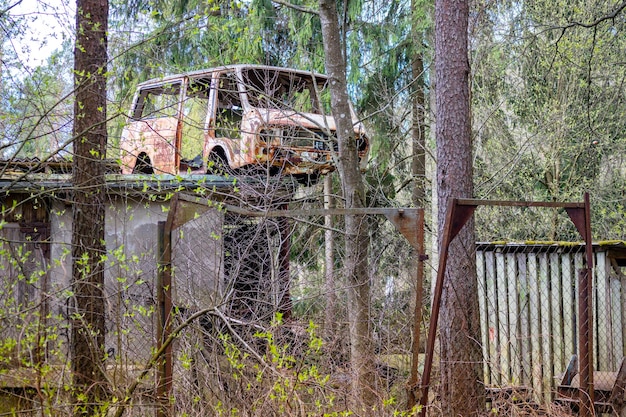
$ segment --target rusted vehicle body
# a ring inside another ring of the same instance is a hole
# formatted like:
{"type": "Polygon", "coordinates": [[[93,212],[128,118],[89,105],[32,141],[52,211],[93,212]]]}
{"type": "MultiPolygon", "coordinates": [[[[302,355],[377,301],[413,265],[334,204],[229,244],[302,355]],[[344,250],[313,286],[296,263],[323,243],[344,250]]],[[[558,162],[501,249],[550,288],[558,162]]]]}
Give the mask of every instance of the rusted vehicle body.
{"type": "MultiPolygon", "coordinates": [[[[234,172],[254,172],[262,168],[267,173],[291,175],[302,181],[312,181],[335,169],[337,145],[334,120],[330,113],[328,79],[322,74],[268,66],[233,65],[172,76],[139,84],[134,98],[129,121],[124,129],[121,142],[122,174],[141,173],[170,174],[234,172]]],[[[365,168],[369,144],[363,125],[352,111],[355,139],[361,163],[361,169],[365,168]]]]}

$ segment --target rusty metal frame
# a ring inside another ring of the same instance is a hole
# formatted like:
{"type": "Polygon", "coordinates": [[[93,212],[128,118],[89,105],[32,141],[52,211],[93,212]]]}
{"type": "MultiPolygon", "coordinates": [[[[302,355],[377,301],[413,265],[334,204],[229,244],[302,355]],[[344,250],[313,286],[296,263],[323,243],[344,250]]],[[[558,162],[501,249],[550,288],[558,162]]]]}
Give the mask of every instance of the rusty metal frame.
{"type": "MultiPolygon", "coordinates": [[[[202,214],[212,208],[206,204],[200,205],[180,198],[177,192],[171,199],[167,220],[158,222],[158,246],[157,283],[157,295],[158,317],[159,323],[157,327],[157,350],[161,349],[163,345],[170,337],[172,330],[172,312],[173,308],[171,264],[172,260],[172,231],[194,218],[198,214],[202,214]]],[[[172,390],[173,371],[172,344],[170,343],[164,348],[163,361],[159,363],[157,371],[157,398],[161,405],[156,408],[156,417],[163,417],[172,415],[172,411],[170,397],[172,390]]]]}
{"type": "Polygon", "coordinates": [[[593,358],[593,335],[591,323],[592,314],[593,253],[591,235],[589,194],[585,193],[583,202],[572,203],[562,202],[495,201],[474,199],[463,199],[449,198],[439,254],[439,264],[430,320],[425,362],[421,385],[420,416],[425,416],[430,382],[435,341],[449,249],[450,244],[474,213],[478,206],[533,207],[563,208],[585,241],[586,259],[586,265],[579,275],[579,316],[578,325],[579,331],[580,415],[585,417],[594,415],[593,358]]]}

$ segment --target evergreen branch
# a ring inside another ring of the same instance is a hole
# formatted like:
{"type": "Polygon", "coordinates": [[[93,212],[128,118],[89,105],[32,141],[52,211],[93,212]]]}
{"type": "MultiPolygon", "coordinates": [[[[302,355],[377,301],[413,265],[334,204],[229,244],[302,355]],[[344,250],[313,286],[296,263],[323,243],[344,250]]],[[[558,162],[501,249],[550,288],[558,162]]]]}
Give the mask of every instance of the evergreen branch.
{"type": "Polygon", "coordinates": [[[310,8],[298,5],[296,5],[284,0],[271,0],[272,2],[301,12],[315,15],[319,15],[318,11],[310,8]]]}

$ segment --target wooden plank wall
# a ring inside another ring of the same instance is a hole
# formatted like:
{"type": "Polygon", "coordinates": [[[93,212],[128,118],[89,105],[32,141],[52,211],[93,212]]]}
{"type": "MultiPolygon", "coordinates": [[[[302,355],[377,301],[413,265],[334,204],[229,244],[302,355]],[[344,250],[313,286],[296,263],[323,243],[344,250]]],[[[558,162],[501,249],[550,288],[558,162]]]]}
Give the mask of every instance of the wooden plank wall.
{"type": "MultiPolygon", "coordinates": [[[[477,249],[476,262],[478,276],[485,383],[489,386],[523,386],[532,388],[536,401],[551,401],[556,378],[565,370],[571,356],[577,353],[577,274],[583,264],[583,252],[580,246],[558,246],[490,245],[477,249]]],[[[626,311],[626,284],[620,275],[613,270],[604,250],[595,250],[594,287],[594,359],[596,370],[615,370],[621,358],[625,353],[626,311]]]]}

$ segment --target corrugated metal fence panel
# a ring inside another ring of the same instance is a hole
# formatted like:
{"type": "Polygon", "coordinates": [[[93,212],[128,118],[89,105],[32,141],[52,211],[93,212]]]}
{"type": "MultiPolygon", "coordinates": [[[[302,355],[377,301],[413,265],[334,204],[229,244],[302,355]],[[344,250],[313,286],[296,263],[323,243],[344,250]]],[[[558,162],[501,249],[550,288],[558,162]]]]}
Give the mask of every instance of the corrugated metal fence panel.
{"type": "MultiPolygon", "coordinates": [[[[543,347],[540,316],[540,291],[538,283],[538,262],[536,253],[525,254],[526,256],[528,275],[527,281],[529,296],[529,314],[531,322],[529,338],[531,343],[531,353],[530,361],[532,379],[523,382],[524,384],[529,383],[534,388],[535,396],[539,397],[543,395],[542,385],[543,373],[542,347],[543,347]]],[[[490,361],[490,358],[485,359],[490,361]]]]}
{"type": "MultiPolygon", "coordinates": [[[[557,250],[477,250],[476,261],[480,295],[481,341],[483,345],[485,383],[490,386],[524,386],[532,388],[536,401],[550,401],[555,382],[567,366],[571,355],[576,354],[578,345],[577,299],[578,273],[583,264],[583,255],[577,251],[565,247],[557,250]]],[[[613,273],[605,252],[599,251],[595,253],[594,286],[594,349],[596,370],[615,370],[625,351],[626,285],[618,275],[613,273]]]]}
{"type": "MultiPolygon", "coordinates": [[[[488,310],[487,303],[487,293],[486,282],[479,280],[477,289],[478,288],[479,293],[478,297],[479,305],[479,311],[481,326],[481,344],[483,357],[489,357],[489,328],[487,314],[488,310]]],[[[485,258],[481,252],[476,258],[476,264],[477,276],[481,277],[485,277],[485,258]]],[[[491,373],[489,363],[488,361],[483,361],[484,370],[483,371],[485,384],[490,385],[491,383],[491,373]]]]}
{"type": "Polygon", "coordinates": [[[550,300],[551,302],[550,292],[548,255],[544,252],[538,254],[539,262],[539,272],[536,279],[539,290],[539,304],[536,306],[537,310],[537,317],[540,317],[541,327],[540,337],[542,349],[541,362],[542,360],[542,382],[541,393],[549,400],[552,379],[554,374],[554,362],[552,358],[553,342],[551,335],[551,315],[550,300]]]}

